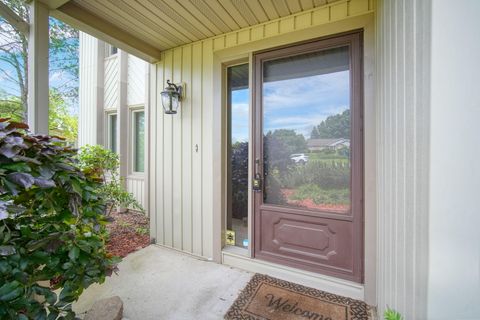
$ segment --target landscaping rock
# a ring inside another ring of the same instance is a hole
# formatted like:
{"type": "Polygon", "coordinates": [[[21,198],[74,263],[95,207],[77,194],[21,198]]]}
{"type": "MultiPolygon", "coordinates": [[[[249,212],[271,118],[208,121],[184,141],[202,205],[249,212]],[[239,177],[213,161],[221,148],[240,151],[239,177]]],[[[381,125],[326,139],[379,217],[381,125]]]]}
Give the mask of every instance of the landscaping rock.
{"type": "Polygon", "coordinates": [[[121,320],[123,313],[123,301],[117,296],[109,298],[100,300],[96,302],[93,306],[87,313],[84,320],[121,320]]]}

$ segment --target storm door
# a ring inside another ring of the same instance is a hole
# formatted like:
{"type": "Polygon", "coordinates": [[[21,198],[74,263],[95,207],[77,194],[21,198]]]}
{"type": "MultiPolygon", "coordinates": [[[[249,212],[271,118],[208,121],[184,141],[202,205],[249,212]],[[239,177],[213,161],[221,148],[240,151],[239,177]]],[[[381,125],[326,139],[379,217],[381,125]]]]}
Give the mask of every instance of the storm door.
{"type": "Polygon", "coordinates": [[[363,157],[361,49],[362,34],[358,32],[256,54],[254,58],[254,158],[253,179],[254,213],[254,257],[273,262],[358,282],[363,282],[363,157]]]}

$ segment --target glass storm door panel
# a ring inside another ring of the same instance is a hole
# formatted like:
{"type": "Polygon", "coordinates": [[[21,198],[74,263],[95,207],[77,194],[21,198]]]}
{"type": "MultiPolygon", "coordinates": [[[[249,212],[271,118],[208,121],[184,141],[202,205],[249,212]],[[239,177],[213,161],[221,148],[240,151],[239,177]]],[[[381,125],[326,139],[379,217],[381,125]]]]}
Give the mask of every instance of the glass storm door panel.
{"type": "Polygon", "coordinates": [[[237,246],[247,249],[249,248],[248,230],[248,162],[249,138],[249,90],[248,86],[249,78],[249,65],[246,63],[233,66],[227,68],[227,116],[228,120],[227,147],[227,226],[228,230],[234,231],[231,241],[237,246]]]}
{"type": "Polygon", "coordinates": [[[361,124],[362,101],[361,84],[361,33],[353,33],[332,38],[266,52],[255,55],[255,175],[262,187],[255,191],[255,257],[360,282],[362,277],[363,227],[362,223],[363,171],[363,143],[361,124]]]}

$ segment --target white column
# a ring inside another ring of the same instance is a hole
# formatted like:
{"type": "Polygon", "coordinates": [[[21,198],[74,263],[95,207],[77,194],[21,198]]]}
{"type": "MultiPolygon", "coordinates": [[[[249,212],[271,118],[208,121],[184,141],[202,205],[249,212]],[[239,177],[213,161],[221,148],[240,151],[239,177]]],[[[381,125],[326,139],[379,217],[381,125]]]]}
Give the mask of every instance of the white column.
{"type": "Polygon", "coordinates": [[[405,319],[427,319],[428,247],[429,144],[430,104],[429,98],[430,20],[430,0],[412,1],[386,1],[378,1],[377,22],[377,93],[377,248],[377,288],[378,314],[382,315],[387,306],[401,312],[405,319]]]}
{"type": "MultiPolygon", "coordinates": [[[[120,170],[119,168],[120,177],[123,178],[123,185],[127,190],[126,181],[128,173],[129,157],[129,146],[130,142],[129,135],[129,113],[127,101],[127,88],[128,66],[128,54],[122,50],[118,50],[118,59],[119,75],[118,79],[119,83],[118,88],[119,99],[118,110],[118,138],[119,144],[118,150],[120,162],[120,170]]],[[[119,208],[119,211],[125,210],[127,208],[119,208]]]]}
{"type": "Polygon", "coordinates": [[[30,7],[30,27],[28,51],[28,122],[30,129],[33,133],[48,134],[49,91],[49,10],[45,5],[36,0],[31,2],[30,7]]]}
{"type": "Polygon", "coordinates": [[[428,319],[480,319],[480,218],[478,202],[480,187],[480,124],[480,94],[478,76],[480,69],[480,44],[478,37],[480,26],[480,2],[476,0],[467,0],[455,2],[444,0],[434,0],[432,4],[431,94],[430,200],[429,227],[428,319]]]}
{"type": "Polygon", "coordinates": [[[104,42],[94,37],[83,32],[80,32],[79,37],[79,113],[78,146],[104,144],[104,128],[105,124],[104,111],[104,42]]]}

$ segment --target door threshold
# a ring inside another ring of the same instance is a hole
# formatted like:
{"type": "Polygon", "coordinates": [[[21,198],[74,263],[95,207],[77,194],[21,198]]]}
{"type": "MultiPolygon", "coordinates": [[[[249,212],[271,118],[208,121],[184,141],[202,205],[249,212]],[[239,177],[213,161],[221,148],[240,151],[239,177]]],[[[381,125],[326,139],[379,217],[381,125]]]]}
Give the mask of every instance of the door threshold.
{"type": "Polygon", "coordinates": [[[346,280],[294,268],[273,263],[252,258],[248,256],[248,250],[239,247],[227,246],[222,251],[222,264],[227,265],[248,271],[256,273],[264,274],[284,280],[296,283],[331,293],[363,301],[365,300],[364,293],[364,285],[346,280]]]}

